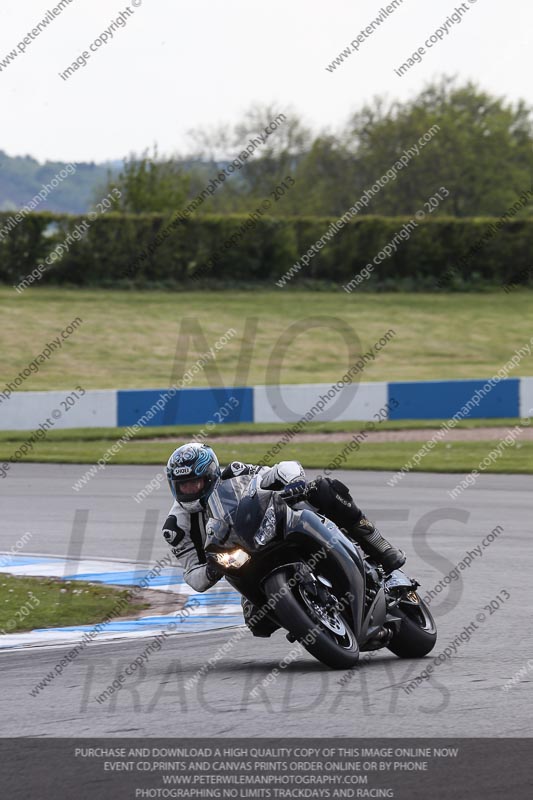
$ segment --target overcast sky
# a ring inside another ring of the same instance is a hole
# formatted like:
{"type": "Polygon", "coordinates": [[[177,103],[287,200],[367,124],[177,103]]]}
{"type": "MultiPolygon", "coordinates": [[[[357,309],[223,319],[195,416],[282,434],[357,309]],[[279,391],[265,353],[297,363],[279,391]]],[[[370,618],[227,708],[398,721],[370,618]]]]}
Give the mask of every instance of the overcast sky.
{"type": "MultiPolygon", "coordinates": [[[[533,103],[532,58],[533,0],[465,0],[462,22],[449,27],[449,33],[401,78],[393,72],[439,28],[461,3],[450,0],[404,0],[343,64],[330,74],[325,68],[387,5],[387,0],[270,0],[256,4],[247,0],[131,0],[126,26],[117,29],[108,44],[91,53],[87,64],[65,81],[59,76],[128,7],[123,0],[74,0],[0,72],[0,93],[3,115],[0,131],[0,148],[12,155],[31,155],[41,160],[103,160],[119,158],[157,143],[161,152],[187,151],[188,129],[236,121],[252,103],[274,103],[280,111],[292,106],[313,129],[334,128],[364,101],[379,93],[403,100],[417,93],[429,80],[446,73],[474,80],[493,93],[533,103]]],[[[0,64],[59,0],[3,0],[0,9],[0,64]]]]}

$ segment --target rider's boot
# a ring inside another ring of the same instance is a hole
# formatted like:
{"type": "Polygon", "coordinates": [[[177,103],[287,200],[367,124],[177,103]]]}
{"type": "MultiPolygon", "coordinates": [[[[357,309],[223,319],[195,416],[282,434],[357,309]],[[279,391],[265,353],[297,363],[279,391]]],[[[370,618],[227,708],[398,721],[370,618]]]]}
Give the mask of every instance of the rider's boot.
{"type": "Polygon", "coordinates": [[[376,528],[365,516],[359,507],[355,503],[347,486],[336,479],[319,477],[308,484],[308,491],[307,496],[310,503],[331,520],[361,547],[367,555],[377,562],[388,573],[401,567],[406,561],[405,554],[387,541],[376,528]]]}
{"type": "Polygon", "coordinates": [[[402,567],[406,561],[405,553],[392,545],[386,540],[372,522],[362,515],[359,522],[355,525],[345,529],[349,537],[355,540],[356,542],[368,556],[382,566],[385,572],[389,573],[402,567]]]}

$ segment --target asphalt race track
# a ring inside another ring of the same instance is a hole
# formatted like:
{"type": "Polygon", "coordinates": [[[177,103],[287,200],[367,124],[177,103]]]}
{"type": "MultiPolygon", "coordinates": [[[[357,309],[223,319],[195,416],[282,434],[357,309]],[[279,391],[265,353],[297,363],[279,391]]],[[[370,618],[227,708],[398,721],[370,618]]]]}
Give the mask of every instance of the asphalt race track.
{"type": "MultiPolygon", "coordinates": [[[[530,476],[482,476],[455,501],[447,495],[459,478],[452,475],[409,474],[394,489],[385,484],[391,473],[338,472],[362,507],[388,537],[408,552],[407,571],[421,581],[424,592],[434,587],[497,526],[504,528],[431,603],[439,628],[439,640],[432,655],[421,661],[399,660],[385,649],[350,673],[329,671],[306,653],[279,670],[280,661],[293,649],[280,631],[270,640],[255,640],[246,633],[189,690],[184,685],[240,628],[170,637],[143,670],[109,700],[99,705],[94,699],[147,644],[144,638],[92,645],[34,698],[29,692],[71,648],[42,648],[0,653],[2,688],[0,707],[3,729],[13,736],[430,736],[532,736],[529,690],[533,669],[530,631],[531,619],[533,480],[530,476]],[[428,677],[408,693],[404,688],[455,638],[457,644],[428,677]],[[278,677],[251,694],[278,667],[278,677]],[[507,691],[502,688],[523,667],[522,674],[507,691]],[[484,608],[499,595],[492,608],[484,608]]],[[[146,467],[108,467],[77,494],[70,487],[86,466],[18,464],[1,483],[0,551],[8,551],[27,530],[33,534],[25,553],[154,561],[168,552],[159,530],[170,506],[168,489],[163,485],[140,505],[130,499],[160,470],[146,467]]]]}

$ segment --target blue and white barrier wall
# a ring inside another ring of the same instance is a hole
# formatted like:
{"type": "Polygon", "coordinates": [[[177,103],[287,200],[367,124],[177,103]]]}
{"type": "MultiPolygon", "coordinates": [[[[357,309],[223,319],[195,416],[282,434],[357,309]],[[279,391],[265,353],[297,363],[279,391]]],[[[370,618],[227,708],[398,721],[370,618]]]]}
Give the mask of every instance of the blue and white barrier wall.
{"type": "Polygon", "coordinates": [[[144,426],[219,424],[241,422],[293,422],[310,417],[316,421],[376,420],[375,415],[392,420],[409,419],[450,419],[475,397],[476,403],[465,417],[484,419],[508,417],[512,418],[533,416],[533,377],[503,379],[487,392],[485,380],[363,383],[334,388],[331,384],[313,384],[219,388],[182,389],[168,398],[167,389],[90,391],[72,401],[75,391],[31,392],[16,392],[6,399],[0,397],[0,430],[21,430],[110,427],[128,427],[137,423],[144,426]]]}
{"type": "Polygon", "coordinates": [[[15,392],[7,399],[0,399],[0,430],[37,430],[41,425],[45,430],[86,427],[117,427],[117,392],[113,390],[87,391],[82,397],[74,398],[74,391],[15,392]]]}

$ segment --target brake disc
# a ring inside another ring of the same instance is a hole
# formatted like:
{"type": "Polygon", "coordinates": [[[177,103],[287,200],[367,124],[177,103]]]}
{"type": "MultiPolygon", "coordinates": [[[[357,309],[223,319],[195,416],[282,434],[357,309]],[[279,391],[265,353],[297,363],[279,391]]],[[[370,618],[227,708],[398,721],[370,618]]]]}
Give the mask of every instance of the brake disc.
{"type": "Polygon", "coordinates": [[[322,606],[309,596],[305,590],[301,586],[300,591],[302,598],[313,614],[322,624],[337,636],[346,636],[347,630],[340,614],[335,611],[329,611],[322,606]]]}

